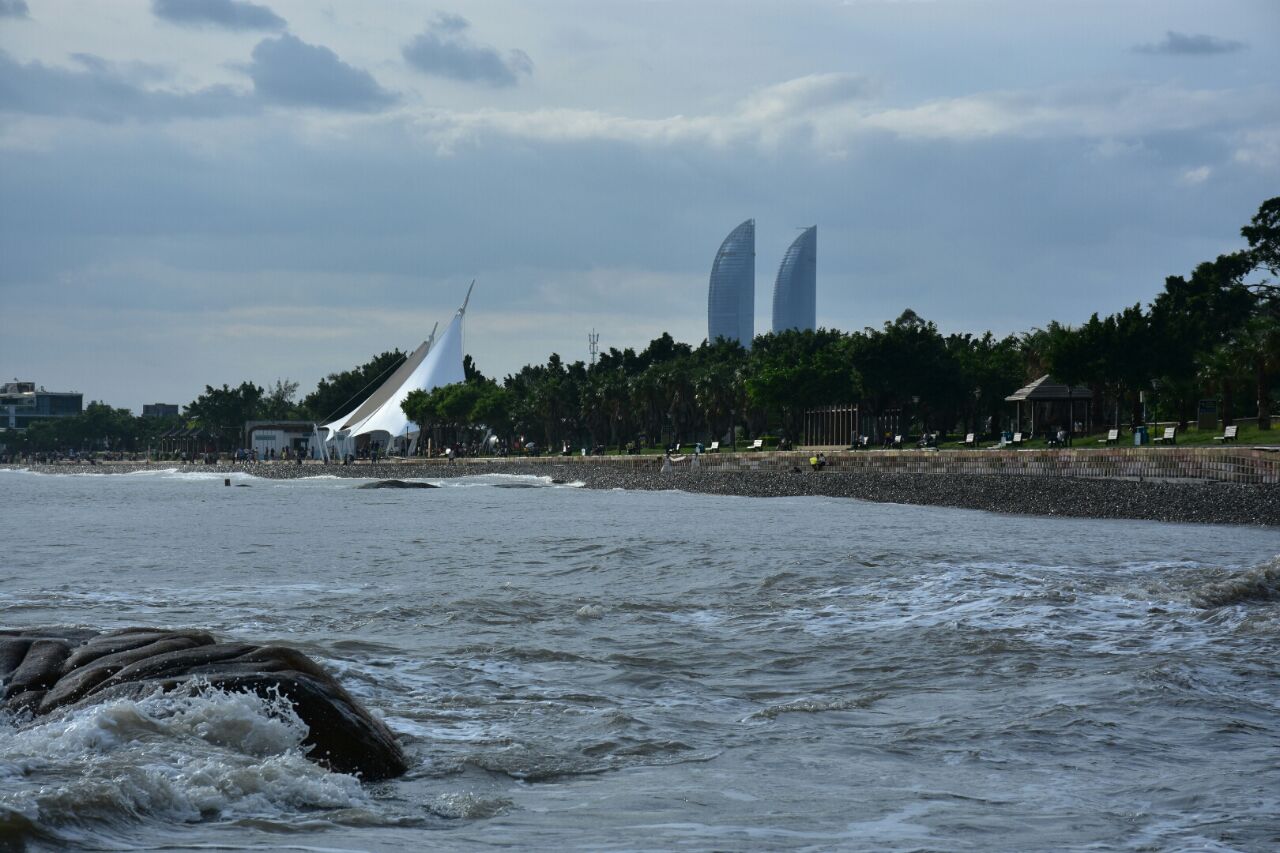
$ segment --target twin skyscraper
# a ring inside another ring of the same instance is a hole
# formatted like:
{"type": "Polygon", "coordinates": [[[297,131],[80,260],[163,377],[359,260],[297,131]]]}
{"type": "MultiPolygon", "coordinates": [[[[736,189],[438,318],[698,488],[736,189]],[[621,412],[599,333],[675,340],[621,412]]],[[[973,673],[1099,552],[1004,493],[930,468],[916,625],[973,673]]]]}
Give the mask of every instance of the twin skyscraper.
{"type": "MultiPolygon", "coordinates": [[[[708,299],[708,341],[722,338],[738,341],[749,348],[754,337],[755,243],[755,219],[749,219],[738,226],[725,238],[717,253],[710,276],[708,299]]],[[[777,332],[790,329],[810,330],[816,328],[816,225],[804,230],[790,246],[779,267],[773,292],[772,331],[777,332]]]]}

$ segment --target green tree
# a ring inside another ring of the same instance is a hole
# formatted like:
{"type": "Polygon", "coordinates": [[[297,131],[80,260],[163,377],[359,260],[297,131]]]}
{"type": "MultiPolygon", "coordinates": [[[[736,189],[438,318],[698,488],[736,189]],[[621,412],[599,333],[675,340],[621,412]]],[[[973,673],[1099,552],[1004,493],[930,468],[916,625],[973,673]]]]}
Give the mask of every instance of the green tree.
{"type": "Polygon", "coordinates": [[[833,330],[792,330],[757,336],[748,359],[748,373],[745,384],[749,401],[777,417],[786,435],[794,439],[800,434],[800,419],[805,409],[856,400],[860,392],[860,378],[854,364],[848,340],[843,333],[833,330]]]}
{"type": "MultiPolygon", "coordinates": [[[[935,410],[941,411],[955,404],[954,396],[969,393],[961,385],[960,366],[935,326],[908,309],[892,323],[885,323],[882,330],[869,329],[851,339],[853,362],[862,379],[865,398],[874,414],[900,408],[924,430],[933,427],[935,410]]],[[[938,421],[937,426],[949,429],[952,425],[938,421]]]]}
{"type": "Polygon", "coordinates": [[[262,419],[264,398],[264,389],[247,381],[234,389],[225,384],[220,388],[206,386],[205,393],[184,408],[186,418],[206,430],[213,438],[217,449],[224,450],[241,446],[244,426],[246,421],[262,419]]]}
{"type": "Polygon", "coordinates": [[[299,383],[286,379],[277,379],[274,385],[268,388],[262,403],[261,414],[264,419],[285,420],[296,417],[299,413],[295,401],[299,383]]]}
{"type": "Polygon", "coordinates": [[[352,411],[367,399],[391,373],[403,363],[407,355],[398,349],[375,356],[367,362],[350,370],[329,374],[318,383],[317,388],[302,400],[301,407],[311,419],[324,423],[352,411]]]}

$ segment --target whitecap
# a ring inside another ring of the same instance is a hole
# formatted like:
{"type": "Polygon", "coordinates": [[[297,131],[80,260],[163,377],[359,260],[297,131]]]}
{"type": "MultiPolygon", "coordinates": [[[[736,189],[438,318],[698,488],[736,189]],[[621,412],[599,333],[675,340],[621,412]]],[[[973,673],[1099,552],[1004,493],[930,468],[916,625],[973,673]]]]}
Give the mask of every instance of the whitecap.
{"type": "Polygon", "coordinates": [[[0,718],[0,767],[7,782],[0,794],[0,808],[19,813],[48,832],[89,825],[119,825],[154,819],[188,822],[214,818],[285,815],[302,810],[363,808],[369,800],[356,777],[330,772],[305,758],[307,729],[286,700],[206,688],[193,694],[153,694],[141,699],[118,699],[27,722],[0,718]]]}

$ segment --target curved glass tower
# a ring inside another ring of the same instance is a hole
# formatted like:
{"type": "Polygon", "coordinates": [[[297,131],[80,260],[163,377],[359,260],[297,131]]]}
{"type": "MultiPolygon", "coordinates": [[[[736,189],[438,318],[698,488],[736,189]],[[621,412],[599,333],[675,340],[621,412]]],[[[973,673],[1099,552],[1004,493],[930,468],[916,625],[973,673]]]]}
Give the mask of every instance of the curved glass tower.
{"type": "Polygon", "coordinates": [[[738,341],[749,348],[754,336],[755,233],[753,219],[748,219],[735,228],[724,240],[718,251],[711,271],[708,298],[708,340],[714,342],[718,337],[738,341]]]}
{"type": "Polygon", "coordinates": [[[785,254],[778,271],[773,294],[772,329],[775,333],[789,329],[810,330],[816,328],[816,225],[804,230],[796,239],[785,254]]]}

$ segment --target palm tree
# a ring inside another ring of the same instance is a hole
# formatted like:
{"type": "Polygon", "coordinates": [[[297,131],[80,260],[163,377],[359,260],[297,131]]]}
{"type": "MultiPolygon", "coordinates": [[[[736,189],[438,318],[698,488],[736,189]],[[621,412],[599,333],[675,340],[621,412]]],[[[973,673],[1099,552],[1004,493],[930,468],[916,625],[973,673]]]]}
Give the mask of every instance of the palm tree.
{"type": "Polygon", "coordinates": [[[1280,370],[1280,303],[1273,301],[1245,323],[1232,338],[1230,345],[1237,353],[1252,374],[1256,385],[1258,428],[1268,431],[1271,427],[1271,405],[1270,394],[1273,376],[1280,370]]]}

